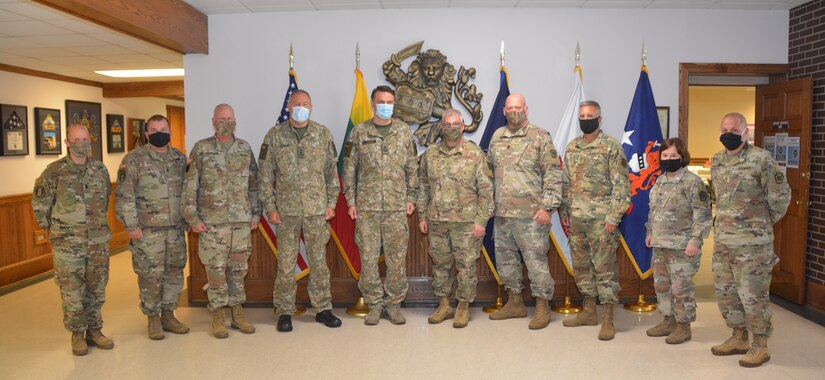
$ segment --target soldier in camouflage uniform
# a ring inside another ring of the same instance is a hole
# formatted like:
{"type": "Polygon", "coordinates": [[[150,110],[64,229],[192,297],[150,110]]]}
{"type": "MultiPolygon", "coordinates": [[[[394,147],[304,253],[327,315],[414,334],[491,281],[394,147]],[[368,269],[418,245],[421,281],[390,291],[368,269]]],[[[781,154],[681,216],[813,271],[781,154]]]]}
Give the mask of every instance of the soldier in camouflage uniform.
{"type": "Polygon", "coordinates": [[[578,288],[584,297],[584,310],[572,318],[566,319],[563,324],[567,327],[575,327],[584,325],[593,326],[597,325],[596,302],[597,296],[604,306],[599,340],[612,340],[615,334],[613,322],[613,309],[618,300],[619,288],[616,259],[616,252],[619,242],[618,225],[630,204],[630,185],[628,177],[628,165],[622,148],[619,142],[603,133],[600,128],[602,119],[600,105],[593,100],[580,103],[580,127],[584,135],[573,140],[567,145],[563,166],[563,197],[561,211],[561,222],[564,228],[569,230],[570,245],[575,279],[578,288]]]}
{"type": "Polygon", "coordinates": [[[254,333],[255,327],[244,318],[242,305],[246,300],[244,280],[248,270],[248,260],[251,253],[250,231],[257,228],[260,212],[258,196],[257,165],[251,148],[247,142],[234,137],[236,125],[234,111],[228,104],[216,105],[212,121],[216,132],[214,136],[197,142],[190,153],[182,199],[183,217],[194,233],[199,233],[198,254],[206,269],[208,284],[207,294],[209,299],[208,308],[213,313],[212,332],[216,338],[225,338],[229,335],[225,325],[224,308],[230,306],[232,317],[231,326],[247,334],[254,333]]]}
{"type": "Polygon", "coordinates": [[[666,342],[670,344],[679,344],[692,338],[690,323],[695,321],[696,309],[695,293],[693,278],[699,268],[703,241],[708,235],[710,229],[712,213],[709,193],[701,178],[686,168],[691,159],[685,145],[678,137],[662,141],[660,152],[660,164],[665,173],[657,178],[656,182],[650,193],[648,222],[646,224],[646,245],[653,248],[653,267],[654,285],[658,302],[658,308],[664,316],[664,321],[647,331],[648,336],[656,337],[667,336],[666,342]]]}
{"type": "Polygon", "coordinates": [[[181,212],[181,197],[186,167],[186,156],[179,150],[170,146],[170,126],[167,117],[155,115],[148,119],[146,135],[149,143],[133,150],[124,157],[118,171],[115,206],[118,218],[124,225],[131,240],[129,248],[132,253],[133,268],[138,276],[140,295],[140,309],[148,318],[148,334],[151,339],[158,340],[164,338],[163,330],[179,334],[186,334],[190,329],[175,318],[174,314],[183,285],[183,271],[186,264],[186,244],[184,234],[184,223],[181,212]]]}
{"type": "Polygon", "coordinates": [[[454,316],[450,303],[450,297],[454,281],[452,266],[454,261],[458,274],[458,286],[456,292],[458,303],[453,326],[459,328],[467,327],[469,319],[469,304],[476,298],[477,278],[476,273],[482,238],[485,234],[485,227],[493,211],[493,201],[492,176],[483,151],[474,142],[463,140],[464,124],[459,111],[450,108],[443,113],[441,124],[442,141],[429,147],[421,158],[419,173],[420,185],[417,205],[420,232],[429,235],[429,254],[432,260],[433,286],[435,294],[439,299],[439,307],[428,319],[429,323],[439,323],[454,316]]]}
{"type": "Polygon", "coordinates": [[[392,116],[396,92],[388,86],[378,86],[370,95],[375,116],[353,128],[346,143],[343,176],[344,191],[347,201],[349,217],[356,221],[356,240],[361,256],[362,271],[359,281],[359,288],[370,309],[364,321],[368,326],[377,324],[384,308],[393,324],[403,324],[407,321],[400,311],[400,304],[405,298],[408,288],[406,273],[406,259],[409,237],[407,217],[414,213],[418,180],[418,164],[417,151],[409,126],[392,116]],[[386,265],[386,279],[382,287],[378,265],[382,247],[386,265]]]}
{"type": "Polygon", "coordinates": [[[549,133],[545,130],[530,123],[527,118],[528,110],[524,97],[518,94],[511,94],[505,101],[504,113],[507,120],[506,128],[499,128],[492,137],[489,148],[489,161],[493,172],[495,188],[495,206],[494,233],[496,256],[496,268],[509,295],[508,301],[503,308],[490,315],[490,319],[497,320],[526,317],[522,296],[522,267],[519,258],[519,250],[527,268],[532,294],[536,299],[535,317],[529,323],[529,329],[542,329],[550,323],[549,301],[553,296],[555,282],[549,272],[548,259],[550,222],[551,214],[559,207],[561,200],[561,175],[559,158],[549,133]]]}
{"type": "Polygon", "coordinates": [[[63,309],[63,324],[72,334],[71,342],[73,354],[78,356],[87,354],[89,344],[104,349],[113,349],[113,341],[101,333],[102,323],[101,308],[105,300],[105,290],[109,273],[109,252],[108,245],[111,234],[107,221],[107,212],[111,190],[109,174],[103,162],[87,158],[91,147],[88,130],[78,123],[67,126],[67,136],[65,141],[69,151],[68,155],[50,164],[36,180],[33,191],[32,205],[39,227],[49,232],[49,238],[53,251],[55,280],[60,289],[63,309]]]}
{"type": "Polygon", "coordinates": [[[259,185],[262,207],[270,222],[277,226],[279,248],[278,269],[273,292],[273,303],[279,318],[277,329],[284,332],[292,330],[291,316],[295,313],[295,297],[297,285],[294,278],[293,272],[299,249],[299,239],[302,231],[305,238],[310,267],[310,276],[308,290],[311,303],[316,312],[316,321],[323,323],[328,327],[340,327],[341,321],[331,313],[330,273],[326,263],[326,245],[330,237],[328,221],[334,217],[339,187],[336,165],[337,154],[331,133],[326,127],[309,119],[312,107],[310,95],[306,91],[298,90],[292,93],[289,102],[290,117],[288,121],[271,128],[265,136],[259,157],[259,185]],[[272,187],[273,181],[277,187],[277,191],[272,187]]]}
{"type": "Polygon", "coordinates": [[[723,118],[720,129],[720,140],[726,148],[712,157],[711,174],[717,212],[715,220],[713,265],[714,281],[718,305],[727,326],[733,328],[733,335],[725,343],[712,347],[712,353],[716,355],[729,355],[747,353],[739,362],[744,367],[757,367],[770,359],[766,341],[772,332],[769,292],[772,268],[779,260],[774,251],[774,238],[772,226],[784,216],[790,203],[791,192],[782,168],[774,161],[771,153],[747,143],[747,129],[745,117],[738,113],[730,113],[723,118]],[[752,344],[748,345],[748,330],[753,336],[752,344]]]}

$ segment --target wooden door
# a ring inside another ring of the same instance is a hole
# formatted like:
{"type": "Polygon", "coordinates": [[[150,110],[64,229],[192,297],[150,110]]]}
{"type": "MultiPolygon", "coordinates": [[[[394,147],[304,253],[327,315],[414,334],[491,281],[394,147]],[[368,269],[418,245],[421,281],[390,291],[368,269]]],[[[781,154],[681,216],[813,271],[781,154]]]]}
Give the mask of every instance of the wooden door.
{"type": "MultiPolygon", "coordinates": [[[[790,139],[785,142],[799,139],[799,149],[791,151],[785,148],[785,161],[779,160],[780,164],[785,166],[787,179],[792,191],[791,202],[786,214],[774,227],[775,238],[774,247],[781,261],[773,268],[771,289],[772,293],[799,304],[803,304],[805,293],[805,266],[808,219],[810,168],[810,156],[812,93],[812,81],[809,77],[776,84],[757,86],[755,114],[755,142],[758,146],[765,147],[765,137],[782,136],[786,134],[790,139]],[[798,158],[798,165],[793,164],[798,158]]],[[[775,149],[781,148],[776,144],[775,149]]]]}
{"type": "Polygon", "coordinates": [[[180,150],[185,154],[186,153],[185,138],[185,108],[171,105],[167,105],[167,117],[170,121],[171,137],[170,145],[180,150]]]}

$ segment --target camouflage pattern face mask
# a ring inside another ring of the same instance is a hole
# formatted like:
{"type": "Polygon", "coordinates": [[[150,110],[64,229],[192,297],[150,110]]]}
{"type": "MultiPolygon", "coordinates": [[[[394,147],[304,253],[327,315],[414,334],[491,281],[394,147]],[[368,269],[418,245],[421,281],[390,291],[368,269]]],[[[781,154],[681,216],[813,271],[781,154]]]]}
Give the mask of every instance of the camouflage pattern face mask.
{"type": "Polygon", "coordinates": [[[75,141],[73,142],[69,142],[69,146],[68,148],[71,153],[76,156],[81,157],[86,157],[91,147],[91,141],[75,141]]]}
{"type": "Polygon", "coordinates": [[[234,134],[236,127],[236,123],[233,119],[233,121],[219,121],[213,124],[215,129],[218,134],[226,136],[234,134]]]}

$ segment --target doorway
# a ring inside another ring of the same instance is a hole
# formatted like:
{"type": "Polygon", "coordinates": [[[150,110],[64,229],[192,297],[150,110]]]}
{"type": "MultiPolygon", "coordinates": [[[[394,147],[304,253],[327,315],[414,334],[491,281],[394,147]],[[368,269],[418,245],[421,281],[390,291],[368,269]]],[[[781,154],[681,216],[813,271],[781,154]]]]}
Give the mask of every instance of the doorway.
{"type": "Polygon", "coordinates": [[[170,144],[185,154],[186,154],[185,133],[186,129],[185,124],[185,107],[166,105],[167,117],[170,123],[171,137],[170,144]]]}

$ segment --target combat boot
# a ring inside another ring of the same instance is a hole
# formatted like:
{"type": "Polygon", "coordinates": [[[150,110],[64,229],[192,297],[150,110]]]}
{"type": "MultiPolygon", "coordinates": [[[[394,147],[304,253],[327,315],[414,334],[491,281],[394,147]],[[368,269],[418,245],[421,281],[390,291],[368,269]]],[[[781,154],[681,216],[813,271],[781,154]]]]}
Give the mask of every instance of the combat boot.
{"type": "Polygon", "coordinates": [[[231,307],[231,314],[232,316],[231,327],[237,329],[241,332],[245,334],[251,334],[256,331],[254,326],[245,319],[243,312],[242,305],[238,304],[231,307]]]}
{"type": "Polygon", "coordinates": [[[583,310],[576,315],[575,317],[566,319],[563,322],[564,327],[592,326],[597,325],[596,298],[585,298],[583,304],[583,310]]]}
{"type": "Polygon", "coordinates": [[[743,327],[734,327],[732,336],[723,343],[712,347],[711,350],[714,355],[721,356],[727,356],[737,354],[744,354],[748,352],[750,347],[748,340],[748,331],[743,327]]]}
{"type": "Polygon", "coordinates": [[[769,361],[770,357],[767,345],[767,336],[761,335],[754,335],[753,342],[751,347],[743,358],[739,360],[740,366],[750,368],[759,366],[769,361]]]}
{"type": "Polygon", "coordinates": [[[603,305],[604,309],[602,317],[602,326],[598,336],[599,340],[611,340],[615,337],[615,332],[613,320],[614,304],[612,303],[607,303],[603,305]]]}
{"type": "Polygon", "coordinates": [[[160,340],[165,338],[164,334],[162,330],[161,323],[161,319],[160,315],[149,315],[148,318],[148,335],[150,339],[155,340],[160,340]]]}
{"type": "Polygon", "coordinates": [[[529,324],[529,329],[534,330],[543,329],[550,323],[549,301],[543,298],[537,297],[536,302],[535,314],[529,324]]]}
{"type": "Polygon", "coordinates": [[[394,305],[387,308],[388,317],[391,323],[397,325],[401,325],[406,323],[406,320],[404,316],[400,311],[400,306],[394,305]]]}
{"type": "Polygon", "coordinates": [[[91,329],[86,331],[86,341],[88,345],[92,345],[104,350],[108,350],[113,348],[114,346],[113,340],[103,335],[100,329],[91,329]]]}
{"type": "Polygon", "coordinates": [[[185,334],[189,332],[189,327],[178,320],[175,316],[173,311],[163,311],[161,317],[161,325],[163,330],[171,332],[175,334],[185,334]]]}
{"type": "Polygon", "coordinates": [[[212,324],[211,328],[213,336],[220,339],[227,338],[229,334],[228,335],[228,330],[225,325],[225,317],[223,308],[219,308],[212,311],[212,324]]]}
{"type": "Polygon", "coordinates": [[[73,355],[78,356],[82,356],[88,354],[88,346],[84,338],[84,332],[72,332],[71,342],[72,350],[73,355]]]}
{"type": "Polygon", "coordinates": [[[521,294],[508,289],[508,301],[502,308],[489,315],[489,319],[494,320],[503,320],[513,318],[526,318],[526,311],[521,294]]]}
{"type": "Polygon", "coordinates": [[[668,336],[673,331],[676,326],[675,316],[665,316],[663,321],[657,325],[647,330],[646,334],[651,337],[657,337],[668,336]]]}
{"type": "Polygon", "coordinates": [[[453,318],[454,314],[453,310],[450,305],[449,297],[445,296],[439,298],[439,305],[437,309],[429,316],[428,321],[431,324],[437,324],[443,322],[444,320],[453,318]]]}
{"type": "Polygon", "coordinates": [[[459,301],[456,311],[454,320],[453,325],[454,328],[463,328],[467,326],[469,321],[469,301],[459,301]]]}
{"type": "Polygon", "coordinates": [[[369,311],[365,318],[365,325],[376,325],[379,323],[383,308],[380,306],[369,307],[369,311]]]}
{"type": "Polygon", "coordinates": [[[668,335],[666,339],[666,343],[671,344],[678,344],[682,343],[691,339],[692,337],[690,322],[677,322],[675,327],[672,332],[668,335]]]}

